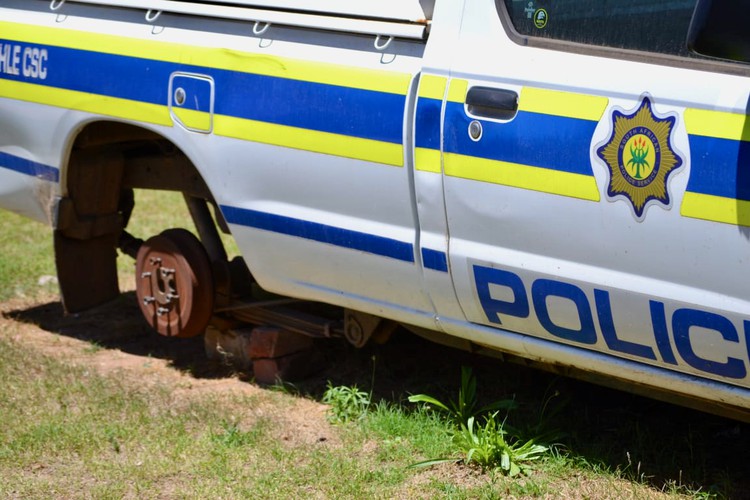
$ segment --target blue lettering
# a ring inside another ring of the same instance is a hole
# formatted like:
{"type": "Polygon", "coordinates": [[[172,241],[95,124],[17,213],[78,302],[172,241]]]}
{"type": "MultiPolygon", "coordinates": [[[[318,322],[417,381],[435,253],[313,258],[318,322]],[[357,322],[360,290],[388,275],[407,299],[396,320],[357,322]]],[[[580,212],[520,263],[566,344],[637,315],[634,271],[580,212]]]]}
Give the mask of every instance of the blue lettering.
{"type": "Polygon", "coordinates": [[[665,308],[663,303],[651,300],[649,303],[652,321],[653,331],[657,346],[663,361],[670,364],[677,365],[677,361],[672,350],[669,338],[666,320],[665,308]]]}
{"type": "Polygon", "coordinates": [[[653,350],[647,346],[628,341],[619,339],[615,328],[611,309],[609,292],[596,289],[594,291],[595,300],[599,322],[602,333],[607,346],[612,350],[652,360],[657,360],[653,350]]]}
{"type": "Polygon", "coordinates": [[[502,324],[499,314],[503,314],[523,318],[528,317],[530,313],[528,299],[523,283],[519,276],[511,272],[498,269],[476,266],[473,267],[476,287],[481,305],[489,321],[498,324],[502,324]],[[491,296],[490,285],[506,287],[513,292],[514,300],[509,302],[496,299],[491,296]]]}
{"type": "Polygon", "coordinates": [[[690,309],[679,309],[673,314],[672,321],[673,333],[677,349],[681,357],[691,366],[696,369],[728,378],[741,379],[745,377],[747,373],[743,360],[729,357],[725,363],[705,359],[698,356],[692,346],[690,334],[690,327],[698,327],[719,332],[724,340],[735,343],[739,343],[739,337],[736,329],[730,320],[717,314],[690,309]]]}
{"type": "Polygon", "coordinates": [[[21,52],[21,46],[15,45],[13,48],[13,53],[11,62],[8,73],[14,75],[19,75],[20,73],[19,67],[21,52]]]}
{"type": "MultiPolygon", "coordinates": [[[[663,302],[649,299],[649,309],[656,349],[651,346],[618,338],[612,307],[610,292],[594,288],[593,293],[599,327],[606,345],[610,351],[622,353],[654,361],[661,359],[664,364],[678,365],[675,349],[684,363],[700,371],[725,378],[742,379],[749,375],[745,359],[727,356],[725,360],[707,359],[698,355],[693,342],[707,335],[714,335],[715,342],[706,342],[707,353],[715,349],[716,345],[724,342],[740,344],[740,337],[737,329],[731,320],[719,314],[687,308],[679,309],[671,316],[671,337],[668,324],[669,319],[663,302]]],[[[539,278],[532,283],[530,292],[536,318],[541,326],[550,334],[564,340],[587,345],[597,344],[598,337],[591,304],[585,292],[574,284],[539,278]],[[581,325],[573,327],[561,321],[566,307],[549,307],[548,300],[551,296],[572,302],[575,311],[568,310],[581,325]],[[557,314],[557,324],[552,318],[557,314]]],[[[480,303],[489,322],[501,325],[503,315],[527,319],[531,313],[529,299],[523,281],[517,274],[505,270],[475,265],[473,269],[475,285],[480,303]],[[492,296],[493,290],[496,295],[503,295],[503,300],[492,296]],[[507,292],[492,289],[502,286],[507,292]]],[[[745,346],[750,358],[750,319],[743,322],[745,346]]]]}
{"type": "Polygon", "coordinates": [[[537,316],[541,324],[549,333],[563,339],[590,345],[596,343],[597,337],[591,309],[587,298],[584,292],[574,285],[545,279],[539,279],[532,284],[532,298],[537,316]],[[546,299],[552,296],[571,300],[576,307],[581,325],[578,330],[556,325],[549,316],[546,299]]]}
{"type": "Polygon", "coordinates": [[[12,74],[9,69],[11,64],[11,54],[12,46],[8,44],[0,44],[0,73],[5,73],[12,74]]]}

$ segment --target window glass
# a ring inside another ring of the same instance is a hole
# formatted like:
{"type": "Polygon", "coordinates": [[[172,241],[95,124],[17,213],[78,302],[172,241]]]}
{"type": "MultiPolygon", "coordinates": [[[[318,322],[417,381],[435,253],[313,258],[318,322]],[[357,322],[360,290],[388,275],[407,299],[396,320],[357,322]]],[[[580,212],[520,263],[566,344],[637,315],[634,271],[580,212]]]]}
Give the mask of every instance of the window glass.
{"type": "Polygon", "coordinates": [[[556,39],[594,45],[686,56],[690,55],[686,48],[686,40],[689,26],[696,0],[503,0],[516,30],[523,35],[556,39]]]}

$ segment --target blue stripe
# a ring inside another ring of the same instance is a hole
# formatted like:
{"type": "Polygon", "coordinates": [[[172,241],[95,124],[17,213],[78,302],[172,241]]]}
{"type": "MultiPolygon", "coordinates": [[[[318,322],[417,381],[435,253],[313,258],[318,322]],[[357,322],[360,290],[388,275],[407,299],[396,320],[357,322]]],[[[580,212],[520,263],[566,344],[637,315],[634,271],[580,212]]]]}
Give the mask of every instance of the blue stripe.
{"type": "Polygon", "coordinates": [[[426,248],[422,248],[421,251],[422,259],[424,267],[430,269],[443,272],[448,272],[447,256],[444,252],[426,248]]]}
{"type": "Polygon", "coordinates": [[[54,182],[59,182],[59,169],[30,160],[6,153],[0,152],[0,167],[38,178],[54,182]]]}
{"type": "Polygon", "coordinates": [[[597,122],[573,118],[520,111],[514,119],[506,123],[483,121],[483,136],[477,143],[469,139],[468,126],[473,119],[464,112],[464,104],[449,102],[447,106],[444,139],[446,152],[556,170],[566,172],[593,176],[590,157],[591,142],[597,122]]]}
{"type": "Polygon", "coordinates": [[[224,71],[204,70],[215,75],[217,90],[216,113],[236,117],[392,143],[401,145],[403,136],[403,123],[406,96],[400,95],[257,75],[224,71]]]}
{"type": "MultiPolygon", "coordinates": [[[[166,106],[168,102],[168,87],[170,75],[176,71],[209,75],[215,82],[215,113],[223,115],[397,144],[403,143],[403,123],[406,99],[405,95],[374,91],[211,68],[52,46],[33,45],[48,50],[47,77],[44,81],[16,75],[0,74],[6,79],[166,106]]],[[[247,70],[252,71],[253,59],[247,58],[247,70]]],[[[24,48],[29,45],[11,42],[24,48]]],[[[9,42],[0,39],[0,44],[9,42]]]]}
{"type": "Polygon", "coordinates": [[[173,92],[180,88],[185,91],[185,101],[180,105],[173,103],[173,106],[178,109],[186,109],[204,112],[210,112],[211,96],[211,86],[208,80],[193,77],[185,75],[175,75],[172,81],[172,86],[173,92]]]}
{"type": "Polygon", "coordinates": [[[263,212],[222,205],[221,209],[227,222],[306,239],[350,249],[366,252],[407,262],[414,262],[414,253],[412,244],[388,238],[299,219],[263,212]]]}
{"type": "Polygon", "coordinates": [[[416,147],[440,150],[440,127],[441,119],[442,101],[434,99],[419,97],[417,103],[416,111],[415,140],[416,147]]]}
{"type": "Polygon", "coordinates": [[[690,135],[689,137],[691,156],[691,171],[687,191],[698,193],[750,201],[750,142],[718,138],[690,135]]]}

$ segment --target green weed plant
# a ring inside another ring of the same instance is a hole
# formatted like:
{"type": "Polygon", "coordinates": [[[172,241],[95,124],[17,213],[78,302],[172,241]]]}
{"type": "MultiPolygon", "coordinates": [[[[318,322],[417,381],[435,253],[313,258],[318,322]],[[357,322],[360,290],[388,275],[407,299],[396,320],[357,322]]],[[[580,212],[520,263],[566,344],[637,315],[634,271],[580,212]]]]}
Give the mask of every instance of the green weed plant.
{"type": "Polygon", "coordinates": [[[528,463],[542,458],[549,448],[536,442],[532,439],[524,442],[517,437],[509,434],[499,420],[497,411],[485,418],[484,424],[477,424],[474,417],[470,417],[466,423],[461,425],[460,429],[453,434],[453,440],[456,445],[464,454],[464,460],[466,464],[475,463],[485,470],[498,470],[506,475],[515,476],[528,470],[528,463]]]}
{"type": "Polygon", "coordinates": [[[371,398],[370,394],[359,389],[356,385],[350,386],[334,386],[329,382],[323,397],[322,401],[326,404],[330,405],[328,416],[329,420],[333,422],[343,423],[355,421],[362,419],[366,414],[371,402],[371,398]]]}
{"type": "Polygon", "coordinates": [[[428,466],[460,460],[467,464],[477,464],[484,470],[495,470],[511,477],[528,471],[528,463],[543,458],[549,450],[548,446],[539,443],[537,438],[523,440],[499,419],[500,410],[510,411],[518,406],[514,400],[501,400],[479,408],[476,393],[476,378],[468,367],[462,367],[461,384],[456,400],[445,403],[432,396],[421,394],[409,396],[409,401],[413,403],[422,403],[431,407],[444,414],[452,425],[449,435],[457,449],[462,453],[463,459],[448,458],[432,459],[412,465],[416,467],[428,466]]]}

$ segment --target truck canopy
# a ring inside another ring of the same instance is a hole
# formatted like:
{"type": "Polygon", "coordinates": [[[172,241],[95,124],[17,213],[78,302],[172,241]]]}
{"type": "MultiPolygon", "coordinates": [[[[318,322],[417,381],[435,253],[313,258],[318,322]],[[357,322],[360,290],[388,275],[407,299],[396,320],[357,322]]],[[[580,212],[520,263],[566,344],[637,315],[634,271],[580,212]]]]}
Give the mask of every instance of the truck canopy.
{"type": "Polygon", "coordinates": [[[161,12],[249,21],[265,25],[281,25],[413,39],[425,39],[435,0],[381,0],[377,2],[369,2],[338,0],[321,0],[313,2],[304,0],[225,0],[220,2],[208,0],[53,0],[49,8],[56,10],[66,3],[88,4],[145,10],[148,22],[155,22],[161,12]]]}
{"type": "Polygon", "coordinates": [[[434,0],[380,0],[374,1],[350,0],[232,0],[219,2],[204,0],[195,3],[234,5],[256,8],[327,14],[407,22],[423,22],[431,18],[434,0]]]}

